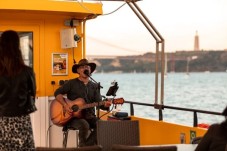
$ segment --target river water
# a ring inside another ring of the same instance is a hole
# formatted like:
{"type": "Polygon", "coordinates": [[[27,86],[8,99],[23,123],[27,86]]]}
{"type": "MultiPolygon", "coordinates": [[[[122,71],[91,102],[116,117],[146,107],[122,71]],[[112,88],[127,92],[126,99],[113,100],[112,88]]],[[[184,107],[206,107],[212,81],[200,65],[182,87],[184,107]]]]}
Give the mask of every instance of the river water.
{"type": "MultiPolygon", "coordinates": [[[[227,104],[227,72],[217,73],[207,72],[205,73],[191,73],[187,75],[184,73],[170,73],[165,77],[164,88],[164,105],[196,109],[219,112],[223,111],[227,104]]],[[[118,73],[120,74],[112,73],[93,73],[92,78],[99,82],[103,88],[101,90],[102,95],[106,95],[107,90],[111,86],[111,82],[116,81],[118,84],[119,88],[116,94],[116,98],[124,97],[123,98],[128,101],[131,101],[147,103],[154,103],[155,97],[155,73],[118,73]]],[[[163,120],[165,121],[177,123],[192,126],[193,124],[193,112],[177,111],[169,109],[164,109],[163,114],[163,120]]],[[[156,110],[152,107],[138,106],[138,104],[135,108],[135,115],[154,119],[158,119],[158,110],[156,110]]],[[[199,113],[198,116],[198,123],[203,123],[210,124],[223,121],[224,117],[220,116],[199,113]]],[[[129,106],[125,103],[121,108],[122,111],[129,112],[129,106]]],[[[159,98],[160,101],[160,95],[159,98]]]]}

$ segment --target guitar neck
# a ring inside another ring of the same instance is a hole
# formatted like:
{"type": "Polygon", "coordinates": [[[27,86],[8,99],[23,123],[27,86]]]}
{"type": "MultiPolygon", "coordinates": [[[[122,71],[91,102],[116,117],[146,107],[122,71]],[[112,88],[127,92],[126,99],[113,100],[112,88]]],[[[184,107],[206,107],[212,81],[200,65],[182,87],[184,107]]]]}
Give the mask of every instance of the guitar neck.
{"type": "Polygon", "coordinates": [[[105,103],[105,101],[101,101],[99,102],[95,102],[87,104],[84,105],[79,108],[81,109],[92,108],[92,107],[104,105],[105,103]]]}

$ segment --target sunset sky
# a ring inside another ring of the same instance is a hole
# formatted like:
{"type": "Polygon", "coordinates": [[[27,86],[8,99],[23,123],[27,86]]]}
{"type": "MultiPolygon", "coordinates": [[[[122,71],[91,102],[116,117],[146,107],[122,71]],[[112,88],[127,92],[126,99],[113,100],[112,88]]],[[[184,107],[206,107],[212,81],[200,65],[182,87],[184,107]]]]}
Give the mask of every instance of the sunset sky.
{"type": "MultiPolygon", "coordinates": [[[[200,45],[200,49],[207,50],[220,50],[227,49],[227,0],[143,0],[136,3],[142,10],[163,37],[165,40],[165,52],[174,52],[178,50],[193,50],[194,46],[194,37],[197,30],[198,32],[200,45]]],[[[155,52],[155,41],[148,31],[127,4],[126,4],[113,14],[100,16],[95,19],[87,21],[86,27],[87,45],[86,43],[87,55],[136,55],[143,54],[146,52],[155,52]]],[[[104,14],[107,14],[115,10],[126,2],[102,2],[104,14]]]]}

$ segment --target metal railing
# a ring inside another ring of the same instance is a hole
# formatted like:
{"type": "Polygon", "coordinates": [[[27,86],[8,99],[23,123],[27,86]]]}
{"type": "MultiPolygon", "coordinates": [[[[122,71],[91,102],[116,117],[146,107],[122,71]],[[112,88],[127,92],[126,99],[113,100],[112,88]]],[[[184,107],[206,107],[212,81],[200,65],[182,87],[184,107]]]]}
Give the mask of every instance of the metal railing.
{"type": "Polygon", "coordinates": [[[198,125],[198,120],[197,113],[209,114],[214,115],[222,115],[222,113],[217,112],[209,111],[194,109],[179,107],[177,107],[165,105],[152,104],[144,103],[130,101],[126,101],[123,103],[128,103],[130,106],[130,115],[133,116],[134,116],[134,105],[151,106],[155,107],[154,108],[159,110],[159,121],[162,121],[163,119],[163,110],[164,108],[168,109],[179,110],[184,111],[193,112],[193,127],[197,127],[198,125]]]}
{"type": "Polygon", "coordinates": [[[164,80],[165,62],[165,40],[149,19],[140,8],[136,3],[139,0],[125,0],[128,5],[135,14],[140,20],[147,29],[152,36],[156,42],[156,56],[155,63],[156,61],[155,81],[155,103],[158,104],[164,104],[164,80]],[[159,88],[159,63],[161,63],[161,73],[160,90],[159,88]],[[159,89],[160,91],[160,100],[158,100],[158,99],[159,89]]]}

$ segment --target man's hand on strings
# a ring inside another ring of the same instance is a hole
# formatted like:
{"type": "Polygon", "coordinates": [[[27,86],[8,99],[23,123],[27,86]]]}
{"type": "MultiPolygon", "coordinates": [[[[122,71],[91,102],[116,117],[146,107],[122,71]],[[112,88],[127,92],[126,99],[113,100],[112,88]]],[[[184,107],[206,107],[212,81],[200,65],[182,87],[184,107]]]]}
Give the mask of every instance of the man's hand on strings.
{"type": "Polygon", "coordinates": [[[110,107],[112,105],[112,101],[109,99],[106,101],[105,102],[104,106],[106,107],[110,107]]]}
{"type": "Polygon", "coordinates": [[[73,110],[71,108],[70,104],[66,103],[63,105],[65,111],[70,114],[72,114],[73,110]]]}

